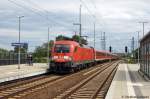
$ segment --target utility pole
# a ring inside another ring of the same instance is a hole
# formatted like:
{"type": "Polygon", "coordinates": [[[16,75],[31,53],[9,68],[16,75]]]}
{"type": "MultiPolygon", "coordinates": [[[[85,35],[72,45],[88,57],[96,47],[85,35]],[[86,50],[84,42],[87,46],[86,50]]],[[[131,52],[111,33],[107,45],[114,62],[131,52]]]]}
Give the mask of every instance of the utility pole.
{"type": "Polygon", "coordinates": [[[142,23],[143,27],[143,36],[144,38],[145,28],[145,23],[149,23],[147,22],[140,22],[138,23],[142,23]]]}
{"type": "Polygon", "coordinates": [[[94,23],[94,50],[95,48],[95,21],[94,23]]]}
{"type": "Polygon", "coordinates": [[[134,37],[132,37],[131,42],[131,52],[135,51],[134,50],[134,37]]]}
{"type": "Polygon", "coordinates": [[[79,14],[79,23],[73,23],[73,25],[79,25],[79,35],[81,38],[82,34],[82,17],[81,19],[82,15],[82,5],[80,5],[79,14]]]}
{"type": "Polygon", "coordinates": [[[19,38],[18,43],[19,43],[18,56],[18,69],[20,69],[20,51],[21,47],[20,49],[21,46],[20,41],[20,37],[21,25],[21,18],[25,17],[24,16],[20,16],[18,17],[19,19],[19,38]]]}
{"type": "Polygon", "coordinates": [[[104,34],[104,50],[106,50],[106,40],[105,31],[104,34]]]}
{"type": "Polygon", "coordinates": [[[79,24],[80,28],[80,33],[79,31],[80,38],[82,35],[82,27],[81,23],[82,25],[81,19],[82,11],[81,13],[82,9],[82,5],[80,3],[80,11],[79,18],[79,22],[80,26],[79,24]]]}
{"type": "Polygon", "coordinates": [[[105,33],[104,31],[101,35],[101,44],[102,50],[106,50],[106,40],[105,33]]]}
{"type": "Polygon", "coordinates": [[[50,50],[49,39],[49,26],[48,28],[48,43],[47,47],[48,45],[47,52],[47,63],[49,67],[50,58],[50,54],[49,56],[50,52],[49,54],[50,50]]]}
{"type": "Polygon", "coordinates": [[[139,39],[139,33],[141,32],[137,31],[138,35],[138,42],[137,40],[138,46],[138,66],[140,62],[140,48],[139,50],[140,46],[139,39]]]}

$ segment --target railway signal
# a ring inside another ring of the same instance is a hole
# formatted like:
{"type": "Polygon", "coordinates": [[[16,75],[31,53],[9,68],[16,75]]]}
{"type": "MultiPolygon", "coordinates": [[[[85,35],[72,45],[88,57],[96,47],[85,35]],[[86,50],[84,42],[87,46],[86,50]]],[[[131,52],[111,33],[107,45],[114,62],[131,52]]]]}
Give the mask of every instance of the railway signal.
{"type": "Polygon", "coordinates": [[[128,47],[126,45],[125,47],[125,53],[129,52],[128,51],[128,47]]]}
{"type": "Polygon", "coordinates": [[[112,52],[112,47],[110,45],[109,50],[109,52],[112,52]]]}

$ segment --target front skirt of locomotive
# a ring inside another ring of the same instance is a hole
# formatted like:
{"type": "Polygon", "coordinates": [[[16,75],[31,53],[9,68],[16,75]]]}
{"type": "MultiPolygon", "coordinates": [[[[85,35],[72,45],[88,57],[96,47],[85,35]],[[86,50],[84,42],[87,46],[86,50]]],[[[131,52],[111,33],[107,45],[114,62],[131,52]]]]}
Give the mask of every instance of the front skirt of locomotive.
{"type": "Polygon", "coordinates": [[[63,73],[67,72],[71,72],[71,71],[74,67],[73,62],[69,61],[71,62],[51,62],[50,65],[50,71],[53,72],[63,73]]]}

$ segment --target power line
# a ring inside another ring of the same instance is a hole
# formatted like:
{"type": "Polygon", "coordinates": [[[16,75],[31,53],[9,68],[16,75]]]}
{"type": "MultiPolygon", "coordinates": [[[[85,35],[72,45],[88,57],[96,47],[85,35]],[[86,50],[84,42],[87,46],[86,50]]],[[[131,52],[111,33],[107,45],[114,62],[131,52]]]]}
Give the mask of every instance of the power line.
{"type": "MultiPolygon", "coordinates": [[[[24,0],[22,1],[26,2],[32,6],[36,6],[35,10],[37,10],[47,15],[45,16],[47,20],[49,20],[49,16],[48,13],[50,12],[36,4],[30,0],[24,0]],[[42,10],[41,11],[41,9],[42,9],[42,10]]],[[[48,27],[49,25],[49,21],[47,21],[48,27]]]]}
{"type": "Polygon", "coordinates": [[[81,2],[82,3],[89,13],[90,15],[91,13],[91,18],[92,16],[95,20],[95,16],[92,12],[88,7],[84,1],[82,0],[80,0],[81,2]]]}
{"type": "MultiPolygon", "coordinates": [[[[94,0],[89,0],[94,7],[95,8],[95,14],[96,14],[96,10],[97,12],[99,10],[94,2],[94,0]]],[[[103,25],[101,24],[105,22],[100,22],[104,20],[99,21],[99,20],[96,16],[96,15],[95,15],[97,22],[98,20],[99,24],[103,25]]],[[[100,17],[101,17],[101,16],[100,15],[100,17]]]]}
{"type": "Polygon", "coordinates": [[[96,10],[97,8],[95,4],[92,0],[89,0],[94,7],[96,10]]]}
{"type": "MultiPolygon", "coordinates": [[[[89,13],[90,15],[91,13],[91,17],[93,17],[94,21],[97,21],[97,23],[101,24],[100,23],[98,19],[95,14],[97,13],[94,13],[94,15],[87,5],[83,0],[80,0],[81,4],[82,3],[89,13]]],[[[95,4],[94,3],[93,4],[91,0],[92,5],[94,6],[95,10],[97,10],[97,8],[95,4]]]]}
{"type": "MultiPolygon", "coordinates": [[[[47,22],[47,21],[51,21],[51,23],[55,24],[54,23],[58,25],[64,26],[64,24],[62,24],[62,22],[59,21],[59,22],[57,22],[51,19],[49,19],[48,14],[51,13],[48,11],[42,8],[43,10],[36,9],[32,7],[32,8],[28,6],[25,5],[23,5],[16,2],[15,2],[16,0],[15,1],[12,1],[12,0],[8,0],[10,2],[19,7],[20,7],[26,10],[31,11],[36,14],[44,18],[44,19],[46,19],[45,21],[47,22]],[[43,13],[43,14],[40,13],[43,13]],[[44,15],[43,15],[44,14],[44,15]]],[[[66,26],[65,28],[69,29],[66,26]]],[[[27,4],[31,4],[31,2],[27,4]]],[[[26,1],[23,1],[23,2],[26,2],[26,1]]],[[[70,25],[67,25],[70,26],[70,25]]],[[[40,8],[41,9],[41,7],[40,8]]],[[[73,23],[71,22],[71,23],[73,23]]],[[[33,3],[33,2],[32,2],[33,3]]],[[[35,5],[35,4],[34,4],[35,5]]],[[[39,6],[38,6],[39,7],[39,6]]],[[[54,13],[53,13],[54,14],[54,13]]]]}
{"type": "Polygon", "coordinates": [[[17,6],[29,11],[33,11],[32,12],[43,17],[46,17],[42,15],[44,14],[41,14],[35,11],[36,10],[32,8],[32,9],[28,7],[27,7],[24,5],[19,4],[14,1],[10,0],[7,0],[17,6]]]}
{"type": "Polygon", "coordinates": [[[38,11],[40,9],[41,11],[41,9],[45,11],[47,11],[47,10],[34,3],[33,1],[29,0],[24,0],[22,1],[29,3],[27,4],[31,4],[37,7],[38,9],[39,7],[38,11]]]}

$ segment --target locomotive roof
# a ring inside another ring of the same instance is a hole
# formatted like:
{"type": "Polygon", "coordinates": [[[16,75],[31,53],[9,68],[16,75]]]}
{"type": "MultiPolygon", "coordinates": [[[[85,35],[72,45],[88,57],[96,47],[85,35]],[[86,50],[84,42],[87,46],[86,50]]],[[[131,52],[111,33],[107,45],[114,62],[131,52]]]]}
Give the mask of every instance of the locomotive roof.
{"type": "Polygon", "coordinates": [[[91,50],[92,47],[86,45],[80,46],[78,42],[74,41],[64,40],[60,40],[62,41],[56,41],[55,44],[73,44],[73,45],[82,47],[86,48],[90,48],[91,50]]]}
{"type": "Polygon", "coordinates": [[[62,41],[56,41],[55,44],[72,44],[78,46],[80,45],[76,42],[74,41],[64,40],[60,40],[62,41]]]}

